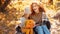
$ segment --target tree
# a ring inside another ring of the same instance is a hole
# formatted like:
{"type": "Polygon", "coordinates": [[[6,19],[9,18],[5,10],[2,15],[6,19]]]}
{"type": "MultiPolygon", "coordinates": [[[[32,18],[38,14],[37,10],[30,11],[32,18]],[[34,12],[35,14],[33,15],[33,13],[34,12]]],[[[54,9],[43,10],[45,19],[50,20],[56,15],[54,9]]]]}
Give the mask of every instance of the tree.
{"type": "Polygon", "coordinates": [[[0,12],[5,12],[5,9],[10,2],[12,0],[4,0],[6,1],[2,0],[4,1],[0,0],[0,12]],[[5,3],[2,3],[3,2],[5,3]]]}

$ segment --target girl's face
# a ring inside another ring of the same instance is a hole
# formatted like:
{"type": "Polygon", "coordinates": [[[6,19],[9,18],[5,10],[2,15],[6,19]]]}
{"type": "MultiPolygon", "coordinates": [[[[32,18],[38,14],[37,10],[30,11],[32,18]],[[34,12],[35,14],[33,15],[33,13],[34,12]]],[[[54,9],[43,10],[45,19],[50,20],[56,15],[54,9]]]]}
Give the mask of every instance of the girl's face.
{"type": "Polygon", "coordinates": [[[37,4],[33,4],[32,6],[33,10],[35,13],[39,13],[39,6],[37,4]]]}

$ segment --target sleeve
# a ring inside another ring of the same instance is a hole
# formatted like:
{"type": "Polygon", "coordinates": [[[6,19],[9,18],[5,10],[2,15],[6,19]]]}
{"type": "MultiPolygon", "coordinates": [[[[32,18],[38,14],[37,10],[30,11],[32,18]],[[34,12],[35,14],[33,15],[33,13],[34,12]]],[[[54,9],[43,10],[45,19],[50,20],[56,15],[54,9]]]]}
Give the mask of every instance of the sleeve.
{"type": "Polygon", "coordinates": [[[42,17],[43,25],[46,25],[49,30],[51,27],[50,21],[49,20],[45,13],[43,13],[42,17]]]}
{"type": "Polygon", "coordinates": [[[48,21],[49,20],[45,13],[43,11],[42,16],[42,21],[45,21],[43,20],[48,21]]]}
{"type": "Polygon", "coordinates": [[[21,27],[23,27],[25,23],[24,23],[26,19],[25,17],[21,17],[20,19],[21,23],[18,25],[21,27]]]}

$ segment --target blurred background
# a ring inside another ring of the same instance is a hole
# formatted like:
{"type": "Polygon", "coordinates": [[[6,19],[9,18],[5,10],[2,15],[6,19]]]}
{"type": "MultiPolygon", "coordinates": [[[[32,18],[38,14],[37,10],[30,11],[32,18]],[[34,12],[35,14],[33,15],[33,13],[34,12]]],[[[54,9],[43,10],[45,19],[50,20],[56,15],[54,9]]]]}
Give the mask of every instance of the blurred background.
{"type": "Polygon", "coordinates": [[[60,25],[55,22],[57,22],[59,21],[50,17],[53,17],[57,12],[58,11],[60,10],[60,0],[0,0],[0,34],[15,34],[16,32],[15,28],[17,24],[18,25],[20,23],[19,18],[23,16],[24,15],[24,11],[25,7],[30,6],[30,5],[32,2],[36,2],[40,4],[43,4],[44,8],[45,8],[47,17],[48,17],[50,22],[51,22],[51,31],[50,29],[51,33],[52,34],[60,34],[60,25]]]}

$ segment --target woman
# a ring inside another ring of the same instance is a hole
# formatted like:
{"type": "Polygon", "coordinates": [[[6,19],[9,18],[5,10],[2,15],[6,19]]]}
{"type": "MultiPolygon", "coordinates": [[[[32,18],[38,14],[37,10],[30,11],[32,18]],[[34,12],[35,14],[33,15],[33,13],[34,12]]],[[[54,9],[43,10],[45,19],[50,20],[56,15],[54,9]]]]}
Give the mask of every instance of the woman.
{"type": "Polygon", "coordinates": [[[36,25],[34,29],[36,30],[33,30],[37,33],[35,34],[50,34],[49,30],[48,29],[45,24],[43,26],[42,15],[44,14],[45,10],[36,3],[32,3],[31,6],[31,12],[32,12],[28,18],[31,19],[33,19],[36,23],[35,22],[36,25]]]}

